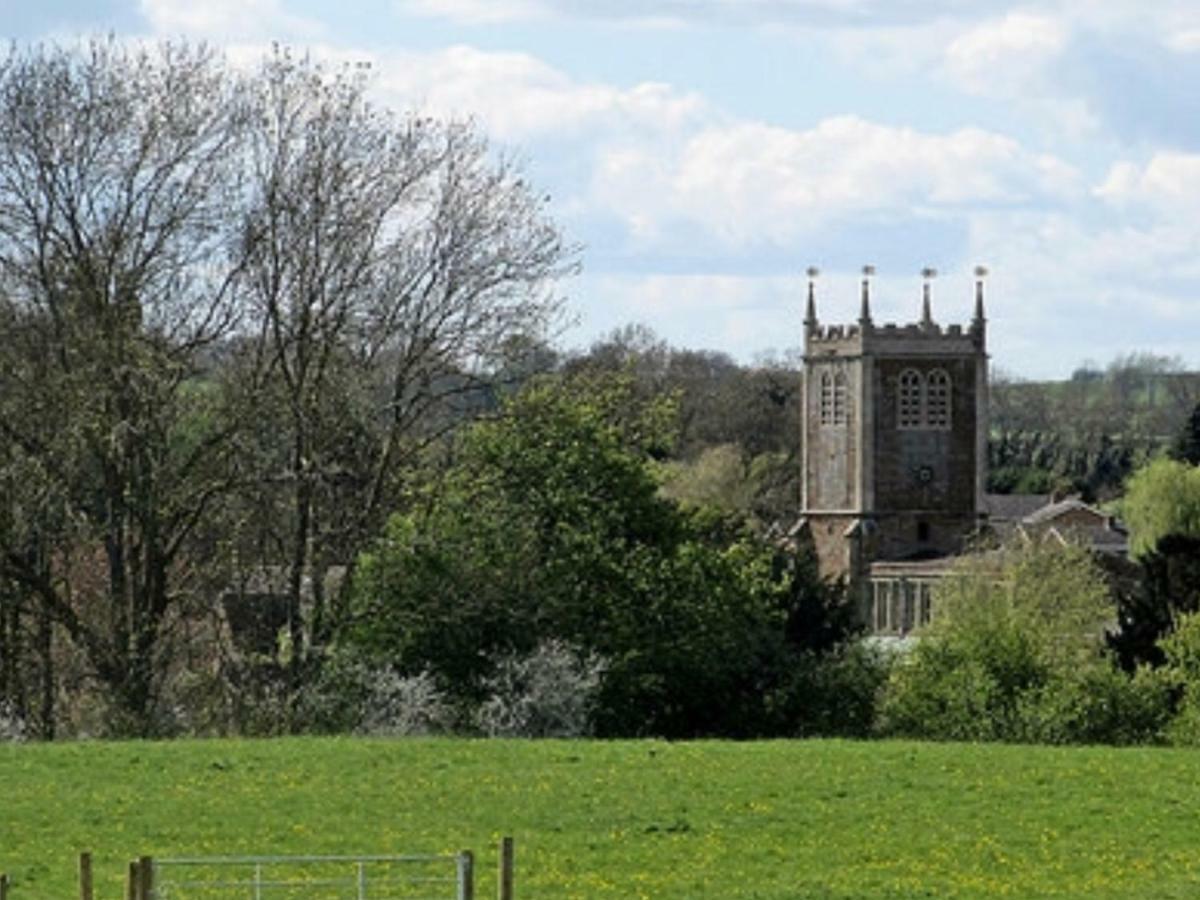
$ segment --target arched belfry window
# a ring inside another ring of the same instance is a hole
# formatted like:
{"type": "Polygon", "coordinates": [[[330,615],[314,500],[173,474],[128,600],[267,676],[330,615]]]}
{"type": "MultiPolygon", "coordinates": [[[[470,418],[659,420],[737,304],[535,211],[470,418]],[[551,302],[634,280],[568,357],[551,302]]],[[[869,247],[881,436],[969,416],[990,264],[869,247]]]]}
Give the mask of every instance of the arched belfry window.
{"type": "Polygon", "coordinates": [[[899,428],[921,428],[924,420],[924,395],[925,381],[921,374],[913,369],[906,369],[900,373],[898,381],[898,404],[897,423],[899,428]]]}
{"type": "Polygon", "coordinates": [[[926,387],[925,420],[927,427],[935,429],[949,429],[951,425],[951,382],[948,373],[941,369],[935,369],[928,373],[926,387]]]}

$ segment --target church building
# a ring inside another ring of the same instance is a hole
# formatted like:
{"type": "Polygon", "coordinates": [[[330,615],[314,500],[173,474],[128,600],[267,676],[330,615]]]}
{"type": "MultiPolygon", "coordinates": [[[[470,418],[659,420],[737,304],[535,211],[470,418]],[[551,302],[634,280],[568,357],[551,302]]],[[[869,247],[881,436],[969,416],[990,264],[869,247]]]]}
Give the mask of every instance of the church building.
{"type": "Polygon", "coordinates": [[[802,517],[792,535],[814,547],[822,576],[845,579],[867,625],[877,633],[903,634],[929,619],[931,588],[984,525],[987,515],[988,364],[983,292],[985,269],[975,269],[974,314],[969,323],[943,326],[934,321],[931,304],[932,269],[924,269],[920,320],[910,324],[876,324],[871,313],[871,267],[864,267],[857,323],[823,326],[818,319],[814,269],[809,270],[803,375],[802,517]]]}

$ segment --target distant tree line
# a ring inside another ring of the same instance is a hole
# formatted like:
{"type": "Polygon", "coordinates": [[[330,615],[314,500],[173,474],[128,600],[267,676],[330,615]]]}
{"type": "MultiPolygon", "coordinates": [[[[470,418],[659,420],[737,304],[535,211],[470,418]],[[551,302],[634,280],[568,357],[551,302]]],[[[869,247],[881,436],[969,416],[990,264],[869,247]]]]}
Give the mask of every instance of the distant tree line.
{"type": "Polygon", "coordinates": [[[1110,500],[1120,494],[1125,480],[1142,465],[1177,442],[1185,421],[1200,405],[1200,373],[1186,371],[1181,360],[1138,352],[1117,358],[1103,370],[1089,363],[1077,368],[1069,380],[1061,382],[1026,382],[1001,373],[992,373],[990,402],[989,489],[999,493],[1077,493],[1092,501],[1110,500]]]}

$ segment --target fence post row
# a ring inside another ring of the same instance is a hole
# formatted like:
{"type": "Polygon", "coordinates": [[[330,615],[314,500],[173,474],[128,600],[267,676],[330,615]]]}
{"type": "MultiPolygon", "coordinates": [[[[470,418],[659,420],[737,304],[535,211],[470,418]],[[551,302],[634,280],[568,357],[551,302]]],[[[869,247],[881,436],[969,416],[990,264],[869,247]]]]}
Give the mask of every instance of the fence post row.
{"type": "MultiPolygon", "coordinates": [[[[125,900],[154,900],[153,858],[146,856],[128,862],[126,883],[125,900]]],[[[498,900],[514,900],[514,846],[512,837],[504,837],[500,845],[498,881],[498,900]]],[[[474,855],[469,849],[460,853],[457,858],[458,880],[458,900],[474,900],[474,855]]],[[[82,852],[79,857],[80,900],[94,900],[92,860],[90,852],[82,852]]],[[[6,874],[0,873],[0,900],[8,900],[10,881],[6,874]]],[[[361,862],[358,868],[358,887],[361,896],[365,887],[365,874],[361,862]]]]}
{"type": "Polygon", "coordinates": [[[0,873],[0,900],[7,900],[8,896],[9,880],[7,874],[0,873]]]}

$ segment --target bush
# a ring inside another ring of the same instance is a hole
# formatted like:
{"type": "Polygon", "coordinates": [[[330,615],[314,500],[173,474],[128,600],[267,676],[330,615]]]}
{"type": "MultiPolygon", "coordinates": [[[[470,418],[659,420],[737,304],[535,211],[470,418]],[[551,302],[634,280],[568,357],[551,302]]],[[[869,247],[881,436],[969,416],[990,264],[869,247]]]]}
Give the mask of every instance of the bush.
{"type": "Polygon", "coordinates": [[[1180,697],[1177,712],[1168,729],[1168,737],[1172,743],[1189,746],[1200,746],[1200,613],[1189,613],[1179,616],[1175,629],[1159,642],[1167,660],[1165,676],[1175,688],[1180,697]]]}
{"type": "Polygon", "coordinates": [[[476,712],[476,724],[486,735],[508,737],[580,737],[591,733],[591,715],[607,664],[598,655],[584,653],[562,641],[551,639],[541,642],[529,655],[505,657],[497,664],[495,672],[485,682],[488,695],[476,712]]]}
{"type": "Polygon", "coordinates": [[[9,702],[0,702],[0,743],[17,743],[24,742],[27,737],[27,728],[25,720],[9,702]]]}
{"type": "Polygon", "coordinates": [[[1169,717],[1171,694],[1168,682],[1147,670],[1131,676],[1119,670],[1103,647],[1104,628],[1111,623],[1114,610],[1103,575],[1088,554],[1080,548],[1043,545],[1008,547],[995,555],[967,562],[962,570],[939,585],[935,600],[935,620],[923,633],[914,651],[893,668],[881,703],[880,722],[883,732],[931,739],[1024,741],[1054,743],[1138,743],[1160,739],[1169,717]]]}
{"type": "Polygon", "coordinates": [[[415,675],[405,676],[391,668],[369,670],[366,671],[367,695],[359,718],[358,733],[374,736],[412,736],[442,733],[451,729],[454,717],[452,710],[429,669],[415,675]]]}
{"type": "Polygon", "coordinates": [[[782,682],[767,698],[767,712],[775,733],[798,737],[833,736],[862,738],[870,736],[876,728],[876,712],[880,690],[885,683],[895,654],[877,643],[862,640],[845,643],[827,652],[805,651],[797,654],[782,682]]]}
{"type": "Polygon", "coordinates": [[[430,671],[426,670],[414,675],[407,675],[390,666],[372,666],[340,656],[333,656],[323,668],[318,679],[304,691],[298,704],[300,723],[304,729],[321,733],[340,733],[353,732],[373,736],[411,736],[452,732],[456,718],[454,708],[430,671]]]}
{"type": "Polygon", "coordinates": [[[1166,735],[1172,714],[1172,691],[1170,681],[1159,671],[1144,666],[1131,675],[1114,665],[1085,669],[1075,677],[1058,677],[1041,689],[1022,696],[1018,712],[1018,738],[1031,743],[1132,745],[1161,742],[1166,735]]]}
{"type": "Polygon", "coordinates": [[[898,660],[891,673],[881,698],[879,713],[879,730],[885,734],[945,740],[972,741],[1000,740],[1013,736],[1015,698],[1005,690],[984,659],[974,657],[964,649],[945,641],[923,640],[912,652],[898,660]]]}

